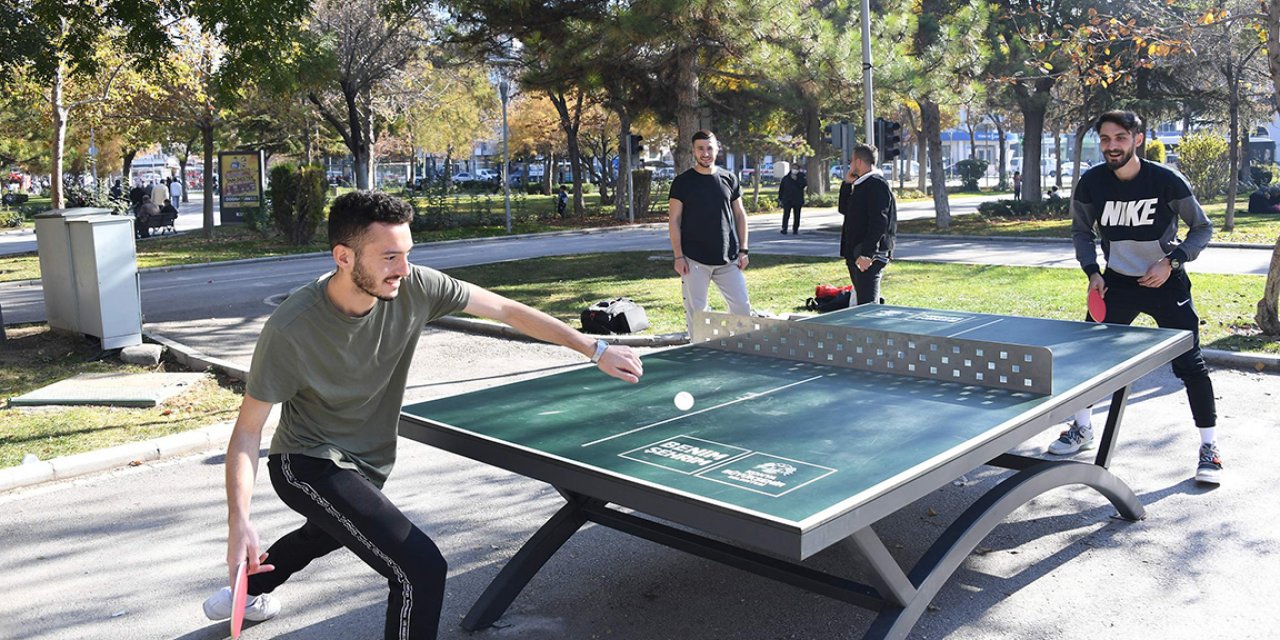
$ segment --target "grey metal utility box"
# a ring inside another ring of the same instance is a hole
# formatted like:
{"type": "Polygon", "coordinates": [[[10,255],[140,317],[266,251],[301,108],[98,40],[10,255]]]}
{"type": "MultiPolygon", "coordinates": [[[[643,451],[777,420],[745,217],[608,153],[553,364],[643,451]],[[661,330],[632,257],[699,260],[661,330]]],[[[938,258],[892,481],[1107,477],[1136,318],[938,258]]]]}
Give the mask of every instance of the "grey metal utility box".
{"type": "Polygon", "coordinates": [[[79,217],[108,214],[110,209],[85,207],[53,210],[34,216],[38,255],[47,321],[52,329],[80,334],[78,303],[75,290],[75,271],[68,225],[69,221],[79,217]]]}
{"type": "Polygon", "coordinates": [[[104,350],[142,344],[140,294],[140,285],[137,267],[133,218],[125,216],[97,215],[71,218],[67,223],[73,257],[75,289],[79,308],[79,332],[100,338],[104,350]]]}

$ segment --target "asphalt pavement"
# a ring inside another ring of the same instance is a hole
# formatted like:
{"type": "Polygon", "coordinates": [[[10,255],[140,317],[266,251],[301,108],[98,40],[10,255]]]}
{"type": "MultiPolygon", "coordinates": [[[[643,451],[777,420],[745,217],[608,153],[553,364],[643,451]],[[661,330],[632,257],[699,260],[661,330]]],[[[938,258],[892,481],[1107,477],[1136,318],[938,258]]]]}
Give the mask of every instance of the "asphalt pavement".
{"type": "MultiPolygon", "coordinates": [[[[1214,374],[1227,476],[1223,487],[1209,490],[1192,482],[1196,438],[1180,383],[1163,368],[1136,384],[1112,470],[1134,488],[1150,513],[1140,524],[1115,520],[1106,501],[1088,489],[1062,490],[1040,497],[1009,518],[961,568],[916,628],[916,638],[1272,638],[1280,632],[1269,611],[1280,589],[1280,534],[1267,513],[1280,473],[1272,458],[1278,376],[1224,368],[1214,374]]],[[[387,493],[439,543],[451,565],[441,638],[777,639],[862,637],[872,617],[865,611],[598,527],[588,527],[557,553],[494,629],[468,635],[456,623],[506,560],[561,503],[553,488],[405,440],[387,493]]],[[[197,453],[0,494],[0,590],[0,638],[223,638],[228,627],[203,619],[199,603],[224,580],[225,509],[220,444],[197,453]]],[[[274,298],[328,270],[328,256],[144,272],[142,279],[147,332],[162,333],[206,354],[245,365],[274,298]]],[[[348,553],[325,557],[277,592],[286,607],[279,618],[248,629],[245,638],[381,638],[385,583],[348,553]]],[[[426,328],[417,352],[405,398],[410,402],[449,395],[581,365],[582,358],[557,347],[426,328]]],[[[667,250],[665,227],[433,244],[416,248],[414,260],[440,268],[582,251],[667,250]]],[[[907,565],[919,558],[946,522],[1006,474],[992,468],[969,477],[969,484],[937,491],[875,526],[895,556],[907,565]]],[[[995,252],[1004,263],[1075,268],[1069,244],[908,239],[902,246],[903,258],[982,262],[995,252]]],[[[773,219],[752,218],[755,252],[834,256],[833,212],[807,212],[801,236],[775,234],[773,219]]],[[[254,502],[256,524],[266,542],[299,524],[262,479],[254,502]]],[[[32,322],[43,316],[38,284],[0,284],[6,322],[32,322]]],[[[814,567],[862,579],[854,553],[837,546],[808,561],[814,567]]],[[[1040,448],[1057,434],[1049,430],[1026,447],[1040,448]]],[[[1245,269],[1247,252],[1222,262],[1245,269]]]]}

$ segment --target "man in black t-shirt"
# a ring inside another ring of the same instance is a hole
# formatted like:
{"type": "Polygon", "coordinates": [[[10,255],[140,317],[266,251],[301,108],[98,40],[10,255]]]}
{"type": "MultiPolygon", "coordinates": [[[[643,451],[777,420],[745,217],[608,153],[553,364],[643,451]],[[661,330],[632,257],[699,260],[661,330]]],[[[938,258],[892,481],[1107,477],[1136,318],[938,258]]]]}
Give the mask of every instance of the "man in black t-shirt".
{"type": "Polygon", "coordinates": [[[714,282],[734,315],[750,315],[751,309],[743,270],[748,266],[747,226],[738,179],[734,174],[714,165],[719,146],[713,133],[701,129],[692,136],[692,148],[695,165],[675,178],[669,191],[669,232],[674,254],[674,270],[681,276],[683,298],[687,325],[692,319],[692,313],[706,309],[710,282],[714,282]]]}
{"type": "MultiPolygon", "coordinates": [[[[1089,290],[1097,290],[1106,300],[1106,323],[1129,324],[1142,312],[1153,318],[1158,326],[1192,331],[1195,338],[1192,348],[1172,361],[1172,371],[1185,385],[1192,416],[1201,436],[1196,481],[1219,484],[1222,466],[1216,442],[1216,405],[1209,373],[1201,353],[1198,330],[1200,322],[1192,301],[1191,282],[1183,268],[1208,245],[1213,228],[1184,177],[1166,166],[1136,157],[1135,150],[1145,142],[1141,118],[1129,111],[1110,111],[1099,116],[1094,127],[1106,162],[1087,170],[1073,189],[1071,206],[1073,242],[1078,262],[1089,278],[1089,290]],[[1095,241],[1099,235],[1106,263],[1105,273],[1098,265],[1095,241]],[[1179,219],[1189,225],[1185,240],[1177,240],[1179,219]]],[[[1093,446],[1090,409],[1083,409],[1049,448],[1050,453],[1065,455],[1093,446]]]]}

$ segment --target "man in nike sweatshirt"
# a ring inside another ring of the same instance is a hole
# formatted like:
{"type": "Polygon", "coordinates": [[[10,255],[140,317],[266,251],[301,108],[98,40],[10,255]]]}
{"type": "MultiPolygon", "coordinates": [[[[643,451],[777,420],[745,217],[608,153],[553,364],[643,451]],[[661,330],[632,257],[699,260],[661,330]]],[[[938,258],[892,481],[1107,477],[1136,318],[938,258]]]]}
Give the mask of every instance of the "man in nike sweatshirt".
{"type": "MultiPolygon", "coordinates": [[[[1087,170],[1073,189],[1071,204],[1073,242],[1077,259],[1089,279],[1089,288],[1105,296],[1107,323],[1129,324],[1142,312],[1153,318],[1160,327],[1190,330],[1195,337],[1192,348],[1172,361],[1173,372],[1185,385],[1194,422],[1201,436],[1196,481],[1213,484],[1220,483],[1222,465],[1216,441],[1216,408],[1212,383],[1200,347],[1197,315],[1191,295],[1191,282],[1183,267],[1206,247],[1214,230],[1184,177],[1168,167],[1137,157],[1134,152],[1145,143],[1143,122],[1134,112],[1110,111],[1099,115],[1094,125],[1106,163],[1087,170]],[[1105,272],[1098,265],[1095,240],[1100,236],[1106,264],[1105,272]],[[1179,219],[1189,227],[1184,241],[1178,239],[1179,219]]],[[[1049,448],[1050,453],[1064,455],[1092,447],[1093,437],[1089,409],[1083,409],[1049,448]]]]}

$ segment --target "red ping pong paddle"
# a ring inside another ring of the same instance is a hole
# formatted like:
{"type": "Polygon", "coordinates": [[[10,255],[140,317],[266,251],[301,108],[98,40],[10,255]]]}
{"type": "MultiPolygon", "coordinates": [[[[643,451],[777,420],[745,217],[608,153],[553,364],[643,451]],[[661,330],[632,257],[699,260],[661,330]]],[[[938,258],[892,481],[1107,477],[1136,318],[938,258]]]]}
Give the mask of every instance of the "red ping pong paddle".
{"type": "Polygon", "coordinates": [[[235,581],[232,587],[233,601],[231,623],[231,637],[235,640],[239,639],[243,623],[247,598],[247,583],[248,579],[247,572],[248,565],[247,560],[241,562],[238,566],[235,581]]]}
{"type": "Polygon", "coordinates": [[[1096,289],[1090,288],[1087,299],[1088,312],[1091,318],[1096,322],[1104,322],[1106,314],[1106,304],[1100,292],[1096,289]]]}

